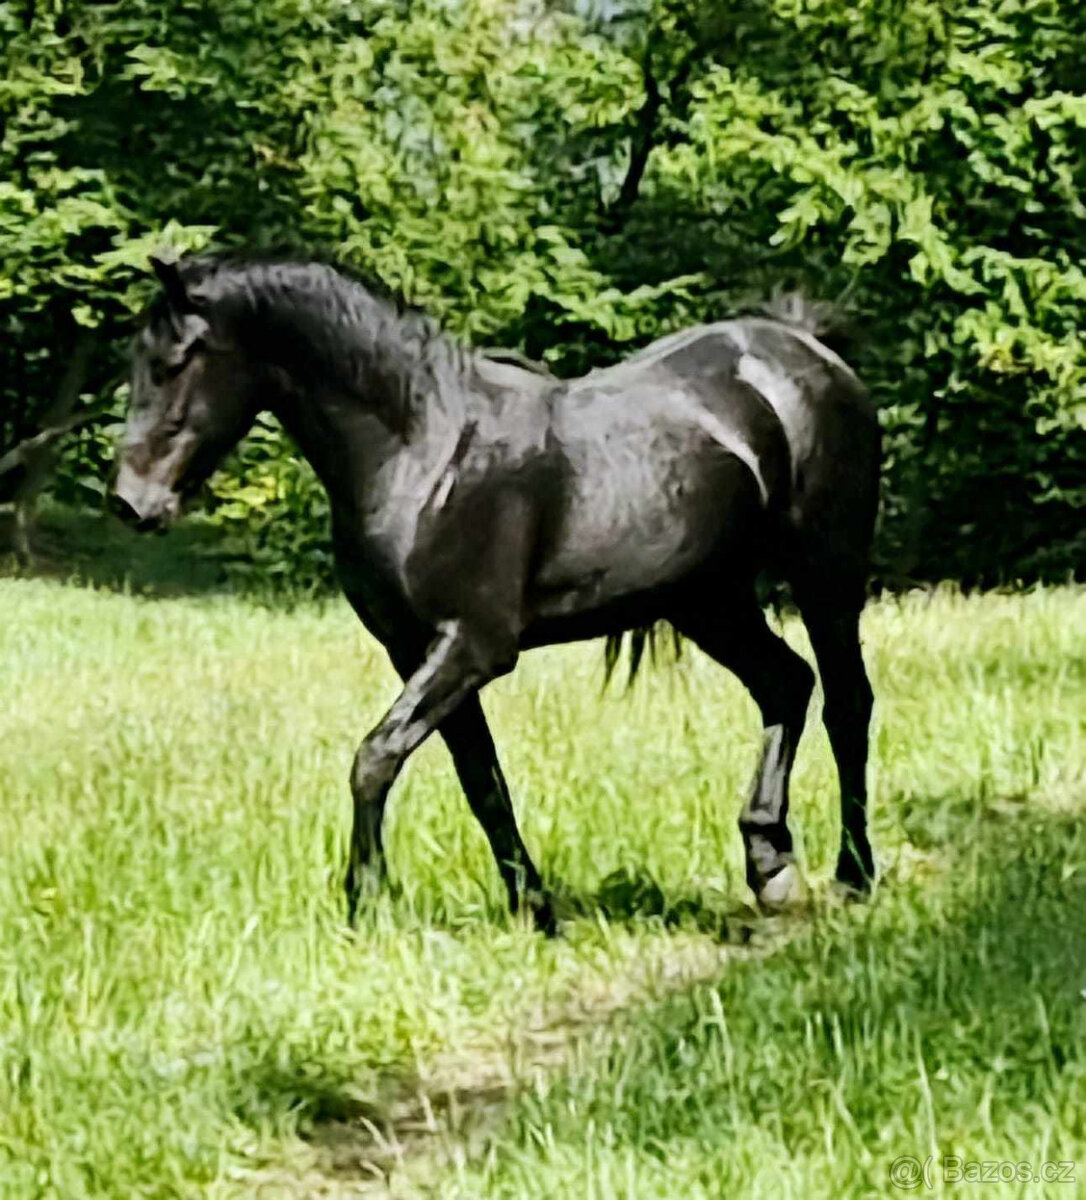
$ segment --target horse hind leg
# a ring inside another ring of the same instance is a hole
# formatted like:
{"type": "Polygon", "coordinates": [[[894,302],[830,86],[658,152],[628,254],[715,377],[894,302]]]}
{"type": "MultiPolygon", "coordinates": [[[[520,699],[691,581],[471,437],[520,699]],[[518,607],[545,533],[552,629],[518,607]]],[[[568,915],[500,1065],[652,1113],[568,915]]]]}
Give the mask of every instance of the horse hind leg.
{"type": "Polygon", "coordinates": [[[677,629],[740,679],[760,709],[763,725],[763,740],[758,766],[739,821],[745,852],[747,882],[764,908],[776,908],[800,896],[800,880],[794,861],[792,837],[788,822],[790,776],[815,679],[810,665],[770,629],[753,593],[743,604],[710,615],[702,611],[680,615],[673,620],[677,629]]]}
{"type": "Polygon", "coordinates": [[[870,406],[853,396],[851,404],[823,409],[822,453],[806,464],[802,491],[793,505],[791,527],[785,537],[782,573],[788,580],[812,642],[824,693],[823,719],[837,767],[840,787],[841,843],[836,872],[838,881],[857,891],[867,891],[876,875],[868,833],[866,776],[869,724],[874,700],[862,657],[859,627],[865,601],[869,559],[878,504],[880,455],[878,423],[870,406]]]}
{"type": "Polygon", "coordinates": [[[874,696],[864,666],[858,625],[864,601],[863,576],[855,577],[849,586],[842,585],[842,575],[831,575],[816,583],[809,578],[795,587],[796,597],[814,649],[824,693],[823,719],[837,766],[840,791],[841,841],[836,870],[837,881],[854,891],[867,892],[875,877],[875,865],[868,832],[866,776],[869,726],[874,696]]]}

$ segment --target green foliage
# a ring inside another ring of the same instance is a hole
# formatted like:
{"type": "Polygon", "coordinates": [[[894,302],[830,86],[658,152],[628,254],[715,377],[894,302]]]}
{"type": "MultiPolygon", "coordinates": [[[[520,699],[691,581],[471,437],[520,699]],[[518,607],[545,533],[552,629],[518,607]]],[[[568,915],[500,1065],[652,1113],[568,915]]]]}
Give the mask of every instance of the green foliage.
{"type": "Polygon", "coordinates": [[[226,527],[227,535],[219,550],[226,555],[230,571],[244,583],[262,588],[267,580],[279,585],[292,597],[328,589],[334,582],[334,565],[328,541],[329,506],[326,492],[306,463],[272,420],[262,417],[223,471],[209,483],[214,519],[226,527]]]}
{"type": "MultiPolygon", "coordinates": [[[[669,0],[611,3],[283,0],[33,4],[0,1],[0,446],[33,428],[56,389],[80,326],[93,328],[100,348],[85,384],[86,403],[115,392],[123,370],[124,337],[147,294],[146,253],[165,242],[184,249],[209,243],[331,249],[429,309],[462,338],[518,346],[570,373],[608,362],[663,331],[739,311],[783,286],[842,303],[849,328],[848,355],[873,390],[888,434],[885,517],[879,550],[884,574],[980,580],[1065,573],[1077,558],[1086,495],[1083,230],[1086,213],[1086,15],[1075,0],[757,0],[713,5],[669,0]]],[[[220,516],[269,567],[306,576],[323,574],[324,512],[286,440],[265,433],[215,484],[220,516]]],[[[60,494],[74,497],[98,486],[108,467],[107,445],[87,435],[68,458],[60,494]]]]}

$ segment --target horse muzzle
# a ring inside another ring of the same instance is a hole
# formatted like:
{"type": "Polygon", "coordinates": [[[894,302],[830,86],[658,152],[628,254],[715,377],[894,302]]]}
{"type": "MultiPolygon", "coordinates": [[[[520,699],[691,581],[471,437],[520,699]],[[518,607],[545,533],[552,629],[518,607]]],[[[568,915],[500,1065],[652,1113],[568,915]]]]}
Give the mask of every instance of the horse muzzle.
{"type": "Polygon", "coordinates": [[[108,501],[109,509],[125,523],[139,532],[151,532],[163,529],[179,516],[181,508],[181,497],[169,487],[140,476],[130,468],[122,466],[108,501]]]}

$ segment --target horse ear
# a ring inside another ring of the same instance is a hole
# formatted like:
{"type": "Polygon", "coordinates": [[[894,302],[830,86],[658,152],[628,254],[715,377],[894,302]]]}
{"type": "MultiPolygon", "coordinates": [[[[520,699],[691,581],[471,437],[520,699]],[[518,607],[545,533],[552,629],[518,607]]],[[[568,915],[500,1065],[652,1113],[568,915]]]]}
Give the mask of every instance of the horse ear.
{"type": "Polygon", "coordinates": [[[194,306],[188,294],[176,261],[168,261],[156,256],[150,256],[150,264],[163,287],[171,308],[175,313],[180,314],[194,311],[194,306]]]}

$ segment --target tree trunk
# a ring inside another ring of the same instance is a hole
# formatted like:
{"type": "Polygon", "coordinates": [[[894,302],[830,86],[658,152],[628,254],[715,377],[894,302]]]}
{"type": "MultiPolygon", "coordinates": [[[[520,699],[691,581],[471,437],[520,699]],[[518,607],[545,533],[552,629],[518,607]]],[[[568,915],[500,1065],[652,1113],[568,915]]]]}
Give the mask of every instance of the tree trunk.
{"type": "MultiPolygon", "coordinates": [[[[55,460],[54,445],[57,436],[31,438],[20,458],[27,473],[15,492],[13,546],[17,559],[22,566],[29,566],[32,561],[31,533],[36,516],[38,499],[50,475],[55,460]]],[[[68,361],[53,401],[43,415],[41,424],[44,432],[55,430],[62,431],[77,402],[88,373],[93,345],[92,331],[81,328],[75,336],[68,361]]]]}

